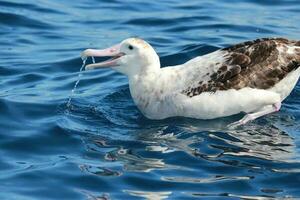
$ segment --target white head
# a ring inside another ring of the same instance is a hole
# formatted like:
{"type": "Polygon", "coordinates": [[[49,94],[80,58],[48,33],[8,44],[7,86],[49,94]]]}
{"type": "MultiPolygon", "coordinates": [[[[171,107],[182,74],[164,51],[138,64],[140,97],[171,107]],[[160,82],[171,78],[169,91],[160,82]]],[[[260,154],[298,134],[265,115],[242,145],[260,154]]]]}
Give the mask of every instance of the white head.
{"type": "Polygon", "coordinates": [[[96,57],[112,57],[111,59],[100,63],[90,64],[86,66],[86,70],[88,70],[103,67],[111,67],[117,71],[122,73],[128,76],[138,75],[159,70],[160,66],[159,58],[154,49],[148,43],[143,40],[136,38],[130,38],[123,41],[119,44],[103,50],[88,49],[82,52],[81,56],[84,58],[91,56],[96,57]]]}

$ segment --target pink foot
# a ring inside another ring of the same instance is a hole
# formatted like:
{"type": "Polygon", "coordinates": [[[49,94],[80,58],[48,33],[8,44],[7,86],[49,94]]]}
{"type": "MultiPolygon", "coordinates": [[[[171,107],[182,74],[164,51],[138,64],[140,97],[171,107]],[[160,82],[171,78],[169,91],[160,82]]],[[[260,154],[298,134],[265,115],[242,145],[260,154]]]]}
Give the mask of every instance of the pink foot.
{"type": "Polygon", "coordinates": [[[245,115],[242,119],[236,122],[229,124],[228,127],[232,129],[232,128],[236,128],[238,126],[243,125],[250,121],[254,120],[262,116],[275,112],[279,111],[281,107],[281,102],[280,102],[272,105],[266,106],[261,110],[256,112],[245,115]]]}

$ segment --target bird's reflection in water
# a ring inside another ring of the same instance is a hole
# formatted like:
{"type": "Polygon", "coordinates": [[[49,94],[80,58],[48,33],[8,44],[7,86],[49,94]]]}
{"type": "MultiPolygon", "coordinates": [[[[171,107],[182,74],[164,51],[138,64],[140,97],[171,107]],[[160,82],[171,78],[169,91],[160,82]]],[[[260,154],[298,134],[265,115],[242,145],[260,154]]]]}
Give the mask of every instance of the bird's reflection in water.
{"type": "Polygon", "coordinates": [[[154,151],[158,151],[162,153],[168,153],[174,151],[183,151],[190,154],[204,157],[208,159],[213,158],[218,158],[226,155],[239,156],[246,156],[281,162],[288,162],[289,160],[294,158],[295,145],[293,139],[281,128],[267,122],[263,124],[251,123],[233,130],[228,129],[224,129],[226,122],[211,121],[207,123],[202,122],[197,124],[195,123],[186,123],[181,125],[179,133],[172,132],[168,132],[169,127],[165,127],[155,132],[143,132],[139,134],[138,139],[148,144],[145,150],[154,151]],[[198,150],[202,148],[192,148],[203,145],[205,145],[222,151],[217,154],[209,154],[205,155],[198,150]],[[206,141],[212,141],[210,143],[206,141]]]}
{"type": "Polygon", "coordinates": [[[286,133],[282,130],[275,126],[271,125],[265,125],[249,124],[242,129],[230,131],[225,132],[234,139],[223,137],[220,135],[211,133],[210,136],[215,137],[229,144],[239,147],[239,151],[232,151],[224,149],[224,155],[244,156],[248,156],[258,158],[276,161],[287,161],[292,158],[294,149],[293,139],[286,133]]]}
{"type": "MultiPolygon", "coordinates": [[[[224,182],[234,182],[238,181],[249,182],[256,180],[255,176],[264,173],[266,169],[270,172],[279,172],[286,169],[286,167],[282,167],[282,163],[287,163],[295,161],[295,146],[294,141],[285,130],[284,126],[277,125],[272,118],[272,123],[267,120],[263,119],[232,130],[224,128],[228,122],[223,120],[202,121],[192,120],[186,120],[157,124],[132,132],[129,140],[106,138],[102,136],[96,136],[91,140],[87,142],[89,147],[102,153],[103,159],[99,164],[93,163],[98,166],[85,166],[84,170],[99,176],[104,176],[103,174],[111,176],[131,176],[132,173],[143,173],[143,178],[150,176],[154,173],[156,178],[164,182],[174,183],[218,185],[224,182]]],[[[160,192],[153,192],[149,189],[137,188],[134,187],[122,190],[126,195],[141,197],[147,199],[166,199],[173,195],[172,188],[166,188],[160,192]]],[[[196,194],[201,196],[206,193],[195,193],[191,191],[185,195],[196,194]]],[[[260,191],[266,191],[262,187],[260,191]]],[[[151,183],[152,178],[148,179],[151,183]]],[[[216,193],[211,195],[220,195],[216,193]]]]}
{"type": "MultiPolygon", "coordinates": [[[[231,165],[230,160],[239,160],[235,158],[257,158],[267,160],[282,162],[287,162],[293,158],[295,146],[291,137],[283,130],[269,123],[260,124],[254,123],[249,124],[234,130],[226,129],[220,129],[220,127],[225,127],[226,122],[215,121],[195,123],[194,119],[191,121],[185,121],[181,124],[161,126],[157,128],[151,128],[134,133],[134,141],[137,145],[133,146],[127,141],[107,141],[106,148],[114,149],[105,153],[105,161],[117,161],[123,165],[123,171],[139,171],[148,172],[154,169],[173,169],[179,167],[175,165],[166,163],[163,156],[157,156],[160,154],[166,154],[178,151],[184,152],[190,156],[204,159],[210,161],[218,161],[231,165]],[[146,152],[154,152],[154,156],[146,152]]],[[[95,139],[95,144],[99,145],[99,140],[95,139]]]]}

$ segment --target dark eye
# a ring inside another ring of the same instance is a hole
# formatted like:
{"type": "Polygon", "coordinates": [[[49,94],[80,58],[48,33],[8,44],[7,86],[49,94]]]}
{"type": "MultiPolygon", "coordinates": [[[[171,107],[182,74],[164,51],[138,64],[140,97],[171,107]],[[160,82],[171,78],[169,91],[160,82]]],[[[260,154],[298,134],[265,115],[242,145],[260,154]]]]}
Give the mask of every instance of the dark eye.
{"type": "Polygon", "coordinates": [[[131,45],[130,46],[129,44],[128,49],[133,50],[134,47],[131,45]]]}

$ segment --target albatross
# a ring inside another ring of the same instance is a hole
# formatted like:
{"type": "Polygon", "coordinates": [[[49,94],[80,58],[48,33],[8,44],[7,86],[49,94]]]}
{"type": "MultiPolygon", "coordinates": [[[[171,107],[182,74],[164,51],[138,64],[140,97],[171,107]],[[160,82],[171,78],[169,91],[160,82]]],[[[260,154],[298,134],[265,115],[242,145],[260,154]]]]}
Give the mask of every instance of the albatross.
{"type": "Polygon", "coordinates": [[[196,57],[181,65],[171,66],[161,68],[159,57],[151,45],[142,39],[136,38],[129,38],[116,45],[106,49],[86,49],[81,54],[81,58],[94,57],[111,57],[111,59],[102,62],[86,65],[86,70],[109,67],[127,76],[129,81],[129,89],[134,102],[140,111],[148,118],[158,120],[178,116],[201,119],[211,119],[229,116],[245,112],[245,117],[229,126],[239,126],[257,118],[280,110],[282,101],[289,95],[297,83],[300,73],[300,41],[290,40],[282,38],[265,38],[249,41],[218,50],[205,55],[196,57]]]}

